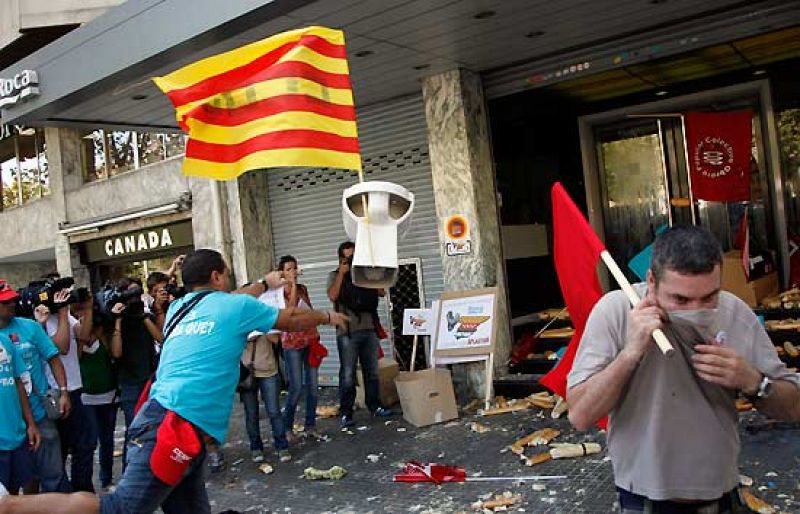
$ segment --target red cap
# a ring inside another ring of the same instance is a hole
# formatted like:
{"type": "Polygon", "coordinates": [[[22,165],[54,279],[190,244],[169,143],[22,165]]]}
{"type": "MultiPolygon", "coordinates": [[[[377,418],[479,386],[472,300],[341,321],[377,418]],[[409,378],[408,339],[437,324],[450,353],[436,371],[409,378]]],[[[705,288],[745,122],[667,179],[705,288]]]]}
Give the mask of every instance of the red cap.
{"type": "Polygon", "coordinates": [[[167,485],[175,486],[180,482],[192,461],[198,456],[201,450],[201,442],[193,426],[188,422],[170,410],[164,418],[158,430],[156,442],[150,458],[150,466],[155,476],[167,485]]]}
{"type": "Polygon", "coordinates": [[[0,302],[4,302],[19,299],[19,294],[15,290],[11,288],[5,280],[0,279],[0,302]]]}

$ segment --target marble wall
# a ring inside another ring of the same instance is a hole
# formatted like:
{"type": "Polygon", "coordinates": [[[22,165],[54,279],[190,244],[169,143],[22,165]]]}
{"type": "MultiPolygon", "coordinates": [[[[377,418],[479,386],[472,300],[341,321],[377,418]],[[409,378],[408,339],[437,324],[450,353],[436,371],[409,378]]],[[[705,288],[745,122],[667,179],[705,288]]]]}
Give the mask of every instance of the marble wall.
{"type": "MultiPolygon", "coordinates": [[[[443,263],[445,290],[450,291],[488,287],[497,287],[499,291],[499,311],[497,340],[495,350],[495,374],[507,371],[506,362],[511,350],[511,335],[509,322],[495,178],[486,106],[479,74],[458,68],[423,80],[423,88],[432,171],[443,263]],[[469,255],[447,256],[444,250],[446,241],[445,222],[452,215],[462,215],[468,221],[472,250],[469,255]]],[[[457,385],[474,395],[482,394],[484,377],[483,364],[465,366],[465,372],[455,374],[457,385]]]]}

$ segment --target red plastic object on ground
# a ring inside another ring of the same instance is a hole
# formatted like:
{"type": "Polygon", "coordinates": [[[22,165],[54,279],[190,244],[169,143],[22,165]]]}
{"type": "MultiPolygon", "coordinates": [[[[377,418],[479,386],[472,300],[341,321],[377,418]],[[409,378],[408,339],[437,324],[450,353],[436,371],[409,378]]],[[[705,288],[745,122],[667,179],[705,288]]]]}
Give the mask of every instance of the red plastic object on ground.
{"type": "Polygon", "coordinates": [[[417,461],[409,461],[400,473],[395,475],[394,481],[399,482],[432,482],[438,484],[449,482],[466,482],[466,471],[464,467],[431,463],[432,464],[424,464],[417,461]]]}

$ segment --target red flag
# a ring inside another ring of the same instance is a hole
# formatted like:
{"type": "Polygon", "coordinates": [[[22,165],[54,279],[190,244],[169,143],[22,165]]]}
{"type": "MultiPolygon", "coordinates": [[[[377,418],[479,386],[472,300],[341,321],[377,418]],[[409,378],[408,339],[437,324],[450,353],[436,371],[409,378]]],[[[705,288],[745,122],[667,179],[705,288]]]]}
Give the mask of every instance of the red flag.
{"type": "Polygon", "coordinates": [[[729,112],[709,113],[689,112],[684,115],[686,143],[691,171],[692,190],[694,198],[711,201],[732,202],[750,200],[750,176],[752,125],[752,111],[733,111],[729,112]]]}
{"type": "Polygon", "coordinates": [[[596,268],[605,247],[560,183],[554,183],[551,194],[552,198],[555,265],[562,293],[575,329],[575,333],[558,365],[540,380],[543,385],[560,396],[566,397],[567,377],[570,371],[590,312],[602,295],[602,291],[598,278],[596,268]]]}

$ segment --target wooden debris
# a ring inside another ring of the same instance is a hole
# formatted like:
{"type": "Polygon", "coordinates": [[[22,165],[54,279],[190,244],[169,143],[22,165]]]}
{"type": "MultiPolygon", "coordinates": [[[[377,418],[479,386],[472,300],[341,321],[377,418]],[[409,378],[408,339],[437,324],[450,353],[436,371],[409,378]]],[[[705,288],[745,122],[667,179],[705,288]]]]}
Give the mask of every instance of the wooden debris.
{"type": "Polygon", "coordinates": [[[538,430],[520,439],[513,443],[510,448],[512,452],[519,455],[523,453],[526,446],[534,446],[547,445],[554,439],[560,435],[560,431],[552,428],[546,428],[544,429],[538,430]]]}
{"type": "Polygon", "coordinates": [[[324,405],[319,407],[318,405],[316,413],[318,418],[330,418],[337,417],[339,413],[339,407],[335,405],[324,405]]]}
{"type": "Polygon", "coordinates": [[[538,315],[541,321],[548,321],[556,318],[560,320],[566,320],[570,319],[569,312],[565,309],[546,309],[546,310],[539,312],[538,315]]]}
{"type": "Polygon", "coordinates": [[[761,303],[764,308],[771,309],[780,309],[782,306],[782,302],[779,296],[775,296],[771,297],[767,297],[763,299],[761,303]]]}
{"type": "Polygon", "coordinates": [[[482,501],[478,501],[472,504],[472,508],[475,510],[488,510],[492,511],[501,510],[507,510],[507,508],[521,501],[521,495],[515,495],[509,492],[506,492],[501,495],[495,495],[494,499],[482,501]]]}
{"type": "Polygon", "coordinates": [[[546,462],[552,459],[550,452],[544,452],[528,457],[524,455],[520,455],[521,459],[522,459],[526,466],[532,466],[546,462]]]}
{"type": "Polygon", "coordinates": [[[794,301],[800,301],[800,289],[796,288],[792,288],[779,294],[781,301],[785,302],[794,301]]]}
{"type": "Polygon", "coordinates": [[[575,332],[575,329],[570,327],[564,327],[566,328],[548,329],[541,333],[539,337],[542,339],[563,338],[569,338],[573,336],[575,332]]]}
{"type": "Polygon", "coordinates": [[[783,347],[786,352],[790,357],[795,358],[799,356],[800,356],[800,351],[789,341],[787,341],[783,343],[783,347]]]}
{"type": "Polygon", "coordinates": [[[566,400],[560,396],[556,396],[557,400],[555,405],[551,413],[551,417],[554,419],[560,418],[568,409],[568,405],[566,400]]]}
{"type": "Polygon", "coordinates": [[[538,407],[542,409],[553,409],[555,406],[555,402],[551,400],[546,400],[535,398],[537,399],[532,399],[528,400],[530,405],[533,406],[538,407]]]}
{"type": "Polygon", "coordinates": [[[749,509],[760,514],[775,514],[776,510],[772,506],[753,494],[749,488],[743,487],[741,490],[742,497],[749,509]]]}
{"type": "Polygon", "coordinates": [[[784,348],[781,346],[775,346],[776,353],[780,356],[782,356],[786,353],[784,348]]]}
{"type": "Polygon", "coordinates": [[[472,412],[476,412],[482,403],[483,401],[480,399],[474,399],[468,404],[463,407],[462,406],[462,411],[470,413],[472,412]]]}
{"type": "Polygon", "coordinates": [[[474,432],[481,434],[484,433],[491,431],[491,429],[485,425],[476,422],[472,422],[470,425],[470,429],[474,432]]]}
{"type": "Polygon", "coordinates": [[[765,326],[768,331],[789,330],[796,330],[800,329],[800,320],[789,318],[788,319],[776,320],[770,320],[765,322],[765,326]]]}
{"type": "Polygon", "coordinates": [[[599,453],[602,449],[601,445],[597,443],[580,443],[578,444],[561,444],[551,449],[550,454],[553,459],[558,459],[578,457],[599,453]]]}
{"type": "Polygon", "coordinates": [[[489,409],[482,409],[478,410],[478,416],[490,416],[504,414],[523,410],[527,410],[530,406],[526,403],[519,403],[502,408],[498,407],[493,407],[489,409]]]}
{"type": "Polygon", "coordinates": [[[497,396],[496,399],[496,403],[497,407],[501,408],[505,408],[508,407],[508,403],[505,398],[506,397],[501,396],[497,396]]]}

